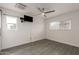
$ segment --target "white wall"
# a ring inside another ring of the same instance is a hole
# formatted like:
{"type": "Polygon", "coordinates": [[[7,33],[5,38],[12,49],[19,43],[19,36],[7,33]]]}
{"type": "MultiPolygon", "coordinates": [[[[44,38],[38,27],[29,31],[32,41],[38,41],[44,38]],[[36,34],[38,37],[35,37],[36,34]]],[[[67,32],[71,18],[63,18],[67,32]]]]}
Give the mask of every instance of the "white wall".
{"type": "MultiPolygon", "coordinates": [[[[2,49],[4,49],[16,46],[23,44],[24,44],[35,41],[39,40],[44,39],[44,34],[43,36],[44,30],[44,23],[43,19],[39,16],[38,17],[34,17],[34,22],[32,23],[28,22],[22,23],[21,22],[19,18],[19,17],[18,18],[17,25],[17,29],[15,32],[14,30],[12,31],[7,30],[6,23],[6,19],[4,14],[3,16],[2,19],[3,17],[2,22],[2,39],[3,37],[2,42],[2,49]],[[39,18],[39,19],[38,20],[38,18],[39,18]]],[[[8,10],[4,10],[3,13],[6,13],[14,16],[23,16],[22,14],[12,11],[8,10]]]]}
{"type": "Polygon", "coordinates": [[[0,51],[1,49],[1,44],[2,46],[1,41],[1,10],[0,13],[0,51]]]}
{"type": "Polygon", "coordinates": [[[45,31],[45,23],[43,18],[41,18],[43,17],[39,15],[34,17],[34,21],[32,25],[32,30],[31,35],[32,33],[31,39],[34,41],[42,39],[45,39],[45,35],[43,34],[45,34],[44,29],[45,31]]]}
{"type": "Polygon", "coordinates": [[[77,11],[75,12],[69,13],[58,16],[54,18],[49,18],[51,19],[46,20],[46,38],[52,40],[59,42],[68,44],[79,47],[79,11],[77,11]],[[61,30],[63,31],[59,30],[60,31],[50,30],[49,27],[49,23],[55,21],[61,21],[62,20],[71,20],[71,30],[61,30]]]}

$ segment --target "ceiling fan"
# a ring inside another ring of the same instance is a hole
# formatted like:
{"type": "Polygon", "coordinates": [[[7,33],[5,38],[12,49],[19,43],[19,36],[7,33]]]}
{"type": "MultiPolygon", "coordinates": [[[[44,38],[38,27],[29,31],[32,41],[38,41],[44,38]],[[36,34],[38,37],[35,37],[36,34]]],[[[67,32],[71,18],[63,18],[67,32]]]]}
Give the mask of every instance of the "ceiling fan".
{"type": "Polygon", "coordinates": [[[48,17],[45,15],[49,13],[55,12],[55,10],[45,11],[45,8],[38,8],[38,9],[44,17],[48,17]]]}

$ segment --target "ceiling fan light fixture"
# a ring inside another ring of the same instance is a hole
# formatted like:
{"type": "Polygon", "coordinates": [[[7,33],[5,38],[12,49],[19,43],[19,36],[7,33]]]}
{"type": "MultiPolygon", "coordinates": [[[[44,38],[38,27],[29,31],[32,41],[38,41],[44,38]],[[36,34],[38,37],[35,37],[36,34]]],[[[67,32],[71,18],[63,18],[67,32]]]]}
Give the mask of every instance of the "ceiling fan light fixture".
{"type": "Polygon", "coordinates": [[[24,8],[25,10],[27,6],[21,3],[17,3],[16,2],[15,7],[23,10],[24,8]]]}
{"type": "Polygon", "coordinates": [[[46,13],[42,13],[43,17],[45,14],[46,13]]]}
{"type": "Polygon", "coordinates": [[[55,12],[55,10],[53,10],[45,11],[45,8],[38,8],[38,9],[41,13],[42,16],[47,17],[46,13],[47,14],[53,12],[55,12]]]}

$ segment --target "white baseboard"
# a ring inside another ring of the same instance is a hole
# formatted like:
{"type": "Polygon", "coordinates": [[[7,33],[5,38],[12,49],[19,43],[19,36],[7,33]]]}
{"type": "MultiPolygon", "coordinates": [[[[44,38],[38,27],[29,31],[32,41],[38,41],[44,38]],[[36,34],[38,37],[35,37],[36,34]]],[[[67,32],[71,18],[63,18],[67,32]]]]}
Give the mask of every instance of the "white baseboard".
{"type": "Polygon", "coordinates": [[[53,39],[49,39],[48,37],[48,40],[56,41],[57,42],[65,44],[76,47],[79,47],[79,46],[68,42],[64,42],[53,39]]]}
{"type": "Polygon", "coordinates": [[[15,47],[26,44],[37,41],[41,40],[43,39],[39,39],[37,40],[32,40],[29,42],[24,43],[16,45],[17,46],[6,47],[8,48],[2,48],[1,50],[7,49],[10,48],[15,47]]]}

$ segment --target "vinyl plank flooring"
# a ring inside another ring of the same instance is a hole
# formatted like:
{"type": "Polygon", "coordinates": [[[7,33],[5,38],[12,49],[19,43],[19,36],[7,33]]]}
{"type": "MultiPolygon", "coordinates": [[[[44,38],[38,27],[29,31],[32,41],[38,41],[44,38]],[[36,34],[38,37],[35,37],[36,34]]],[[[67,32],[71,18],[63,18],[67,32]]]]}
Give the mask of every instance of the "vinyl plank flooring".
{"type": "Polygon", "coordinates": [[[2,54],[3,55],[79,55],[79,47],[77,47],[71,46],[66,44],[60,43],[53,41],[45,39],[44,40],[40,40],[35,42],[30,43],[19,46],[7,49],[1,51],[6,53],[2,54]]]}

